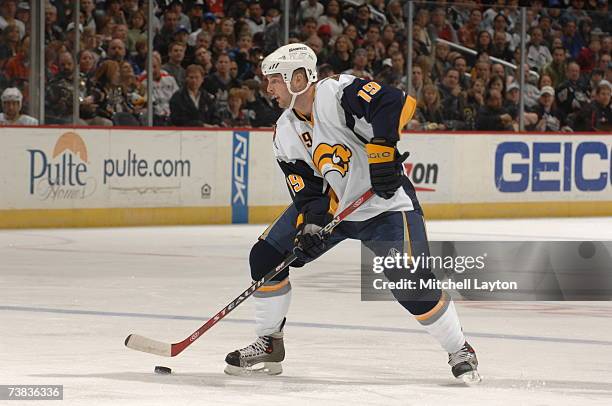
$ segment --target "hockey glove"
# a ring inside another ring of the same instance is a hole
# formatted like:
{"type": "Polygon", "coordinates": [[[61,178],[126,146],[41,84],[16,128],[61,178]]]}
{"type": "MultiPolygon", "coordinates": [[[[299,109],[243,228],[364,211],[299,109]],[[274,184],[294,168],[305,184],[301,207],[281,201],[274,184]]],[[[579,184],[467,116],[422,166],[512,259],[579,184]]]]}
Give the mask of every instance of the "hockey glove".
{"type": "Polygon", "coordinates": [[[374,138],[372,142],[366,145],[366,150],[368,157],[369,169],[372,187],[375,194],[385,199],[390,199],[394,195],[396,191],[403,183],[403,170],[402,163],[409,155],[408,151],[400,155],[396,148],[385,144],[383,140],[374,138]]]}
{"type": "Polygon", "coordinates": [[[306,263],[311,261],[323,254],[326,250],[326,245],[323,239],[317,233],[323,228],[315,224],[310,224],[302,223],[298,228],[294,243],[295,243],[294,253],[295,253],[298,259],[298,263],[306,263]]]}

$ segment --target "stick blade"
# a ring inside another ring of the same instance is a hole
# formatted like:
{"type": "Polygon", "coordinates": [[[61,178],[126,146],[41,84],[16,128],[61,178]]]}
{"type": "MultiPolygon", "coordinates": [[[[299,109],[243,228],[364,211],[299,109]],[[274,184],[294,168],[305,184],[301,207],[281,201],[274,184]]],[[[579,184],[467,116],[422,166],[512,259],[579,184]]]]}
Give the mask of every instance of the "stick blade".
{"type": "Polygon", "coordinates": [[[158,341],[142,336],[135,334],[130,334],[125,341],[125,346],[134,350],[158,355],[167,357],[171,357],[171,344],[166,343],[158,341]]]}

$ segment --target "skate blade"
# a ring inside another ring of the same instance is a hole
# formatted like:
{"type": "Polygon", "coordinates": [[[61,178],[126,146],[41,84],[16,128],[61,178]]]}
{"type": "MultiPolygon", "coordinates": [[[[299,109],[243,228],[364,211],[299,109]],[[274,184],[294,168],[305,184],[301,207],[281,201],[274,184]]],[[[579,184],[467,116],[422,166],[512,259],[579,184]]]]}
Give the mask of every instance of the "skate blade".
{"type": "Polygon", "coordinates": [[[251,367],[239,367],[231,365],[226,365],[224,372],[229,375],[238,376],[249,376],[272,375],[278,375],[282,373],[282,366],[280,362],[266,362],[255,365],[251,367]]]}
{"type": "Polygon", "coordinates": [[[471,371],[463,374],[457,377],[457,379],[461,381],[465,384],[468,385],[472,385],[480,383],[482,380],[482,378],[478,372],[479,371],[471,371]]]}

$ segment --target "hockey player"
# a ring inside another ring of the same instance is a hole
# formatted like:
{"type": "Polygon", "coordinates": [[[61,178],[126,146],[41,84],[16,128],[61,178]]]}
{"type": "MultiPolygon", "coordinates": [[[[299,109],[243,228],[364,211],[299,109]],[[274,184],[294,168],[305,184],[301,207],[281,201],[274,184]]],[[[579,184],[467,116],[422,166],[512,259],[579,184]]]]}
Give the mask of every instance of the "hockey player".
{"type": "MultiPolygon", "coordinates": [[[[290,44],[281,47],[264,59],[261,70],[269,82],[267,90],[284,110],[276,125],[273,144],[275,156],[285,176],[294,203],[260,236],[250,252],[250,267],[253,280],[260,279],[293,251],[299,258],[292,266],[300,266],[315,259],[341,241],[348,238],[360,240],[378,255],[386,255],[392,250],[414,256],[429,254],[422,211],[412,184],[402,171],[402,164],[408,153],[400,154],[396,148],[400,131],[415,113],[415,100],[396,88],[384,86],[349,75],[339,75],[317,82],[316,54],[304,44],[290,44]],[[374,196],[335,228],[328,238],[322,241],[317,232],[332,219],[334,213],[349,205],[370,187],[376,192],[374,196]]],[[[253,344],[227,354],[225,373],[236,375],[257,371],[269,374],[281,374],[284,357],[283,329],[291,297],[291,286],[286,269],[254,293],[257,340],[253,344]],[[258,370],[252,367],[264,363],[258,370]]],[[[425,289],[407,292],[391,291],[402,306],[411,313],[448,353],[453,375],[466,381],[479,381],[475,351],[465,340],[453,302],[445,292],[425,289]]],[[[429,269],[420,269],[414,273],[414,278],[435,278],[429,269]]],[[[388,279],[395,279],[399,273],[384,272],[388,279]]]]}

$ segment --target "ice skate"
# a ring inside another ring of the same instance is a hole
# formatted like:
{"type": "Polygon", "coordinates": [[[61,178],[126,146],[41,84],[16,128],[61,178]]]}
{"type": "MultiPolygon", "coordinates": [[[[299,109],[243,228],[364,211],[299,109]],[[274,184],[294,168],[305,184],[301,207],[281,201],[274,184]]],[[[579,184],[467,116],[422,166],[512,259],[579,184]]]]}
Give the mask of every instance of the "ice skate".
{"type": "Polygon", "coordinates": [[[455,377],[467,384],[472,384],[480,382],[482,380],[477,370],[478,361],[474,350],[467,341],[466,341],[461,349],[454,353],[449,353],[449,360],[448,362],[452,369],[452,372],[455,377]]]}
{"type": "Polygon", "coordinates": [[[285,353],[283,339],[283,332],[281,331],[268,336],[258,337],[256,341],[248,346],[230,353],[226,357],[227,365],[224,372],[230,375],[248,375],[255,374],[278,375],[282,373],[282,367],[281,363],[285,357],[285,353]]]}

